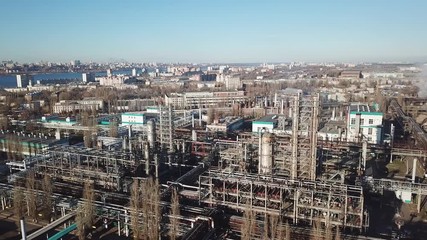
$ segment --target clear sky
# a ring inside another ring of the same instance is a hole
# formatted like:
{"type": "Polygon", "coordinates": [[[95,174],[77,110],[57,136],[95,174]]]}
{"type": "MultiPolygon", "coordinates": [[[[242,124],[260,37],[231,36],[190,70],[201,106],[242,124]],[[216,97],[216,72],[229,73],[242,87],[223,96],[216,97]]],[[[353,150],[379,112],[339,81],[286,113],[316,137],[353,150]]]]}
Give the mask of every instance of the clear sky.
{"type": "Polygon", "coordinates": [[[427,61],[427,0],[234,0],[44,0],[1,0],[0,5],[0,60],[10,59],[21,62],[27,62],[44,60],[51,61],[69,61],[75,59],[85,61],[107,61],[116,59],[139,62],[267,62],[308,61],[427,61]]]}

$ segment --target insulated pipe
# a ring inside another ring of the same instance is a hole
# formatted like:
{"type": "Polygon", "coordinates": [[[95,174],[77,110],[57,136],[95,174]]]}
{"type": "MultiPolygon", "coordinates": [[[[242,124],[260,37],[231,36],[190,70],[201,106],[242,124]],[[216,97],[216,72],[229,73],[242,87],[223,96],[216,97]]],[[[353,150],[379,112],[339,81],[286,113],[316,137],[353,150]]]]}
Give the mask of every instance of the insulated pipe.
{"type": "Polygon", "coordinates": [[[25,223],[23,218],[21,218],[20,221],[21,232],[22,240],[27,240],[26,234],[25,223]]]}
{"type": "Polygon", "coordinates": [[[416,175],[417,160],[419,159],[415,158],[413,160],[412,175],[412,183],[415,183],[416,175]]]}

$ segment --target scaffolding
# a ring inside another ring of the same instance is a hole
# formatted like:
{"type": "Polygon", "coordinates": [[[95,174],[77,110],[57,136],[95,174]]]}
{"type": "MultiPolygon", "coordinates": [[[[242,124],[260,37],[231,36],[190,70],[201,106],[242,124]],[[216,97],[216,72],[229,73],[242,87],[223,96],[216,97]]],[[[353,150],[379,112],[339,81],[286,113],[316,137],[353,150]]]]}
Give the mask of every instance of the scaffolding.
{"type": "Polygon", "coordinates": [[[169,106],[170,107],[160,107],[159,110],[159,115],[160,113],[159,120],[159,134],[158,134],[161,146],[163,149],[167,149],[171,151],[175,148],[173,148],[174,132],[174,113],[173,109],[169,106]]]}
{"type": "Polygon", "coordinates": [[[249,208],[258,213],[276,214],[290,219],[296,224],[301,223],[312,224],[317,221],[332,226],[340,226],[359,229],[362,230],[368,226],[368,215],[364,205],[363,190],[361,186],[355,186],[335,183],[333,184],[324,182],[292,180],[276,177],[261,177],[257,175],[243,174],[232,173],[232,174],[211,170],[206,172],[199,177],[199,201],[203,203],[230,207],[230,208],[242,211],[249,208]]]}
{"type": "Polygon", "coordinates": [[[117,191],[122,191],[123,187],[123,181],[126,173],[135,171],[138,165],[144,162],[140,158],[130,153],[103,150],[70,146],[57,146],[49,149],[47,154],[43,155],[37,159],[35,166],[36,171],[42,175],[47,174],[57,179],[60,179],[65,182],[69,182],[81,184],[86,181],[92,181],[97,185],[107,189],[113,189],[117,191]]]}
{"type": "Polygon", "coordinates": [[[319,95],[313,96],[304,96],[300,95],[296,96],[295,95],[292,109],[293,115],[292,135],[291,142],[292,146],[291,157],[292,162],[291,167],[291,179],[304,179],[315,180],[316,178],[317,143],[318,120],[319,110],[319,95]]]}
{"type": "Polygon", "coordinates": [[[219,158],[218,161],[218,167],[224,171],[231,172],[249,172],[253,160],[256,159],[258,154],[250,143],[246,142],[234,141],[229,141],[223,140],[215,142],[215,150],[218,151],[219,158]]]}

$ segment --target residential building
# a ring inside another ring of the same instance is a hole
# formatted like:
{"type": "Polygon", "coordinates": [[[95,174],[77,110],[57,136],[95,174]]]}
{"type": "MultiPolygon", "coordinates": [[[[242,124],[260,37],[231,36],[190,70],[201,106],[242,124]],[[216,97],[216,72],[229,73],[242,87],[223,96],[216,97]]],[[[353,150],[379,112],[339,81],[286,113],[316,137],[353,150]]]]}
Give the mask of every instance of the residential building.
{"type": "Polygon", "coordinates": [[[346,71],[342,71],[340,75],[340,78],[351,79],[356,79],[363,78],[362,72],[359,70],[344,70],[346,71]]]}
{"type": "Polygon", "coordinates": [[[82,80],[84,83],[93,82],[95,81],[95,75],[92,73],[82,73],[82,80]]]}
{"type": "Polygon", "coordinates": [[[29,75],[16,75],[17,84],[17,88],[27,88],[25,87],[31,86],[31,79],[29,75]]]}

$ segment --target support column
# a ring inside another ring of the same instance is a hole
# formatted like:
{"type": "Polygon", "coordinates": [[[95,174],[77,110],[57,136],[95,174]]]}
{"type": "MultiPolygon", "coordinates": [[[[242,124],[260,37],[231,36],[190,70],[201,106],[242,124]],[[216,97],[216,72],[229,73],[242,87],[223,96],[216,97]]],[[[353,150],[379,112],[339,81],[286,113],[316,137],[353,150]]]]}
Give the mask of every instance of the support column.
{"type": "Polygon", "coordinates": [[[55,139],[59,140],[61,139],[60,135],[61,137],[60,132],[60,131],[58,128],[55,133],[55,139]]]}

